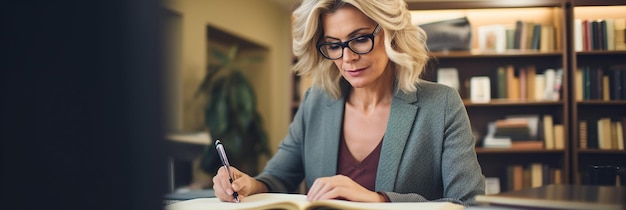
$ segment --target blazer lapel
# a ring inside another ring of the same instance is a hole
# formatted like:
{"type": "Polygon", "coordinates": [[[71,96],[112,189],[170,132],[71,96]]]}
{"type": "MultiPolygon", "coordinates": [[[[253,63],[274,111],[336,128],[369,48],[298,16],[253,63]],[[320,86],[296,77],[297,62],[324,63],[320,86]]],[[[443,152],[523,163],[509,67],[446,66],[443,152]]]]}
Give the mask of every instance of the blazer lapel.
{"type": "Polygon", "coordinates": [[[397,91],[392,100],[391,109],[385,134],[381,151],[377,172],[375,188],[376,191],[393,191],[395,187],[396,179],[398,172],[405,145],[412,129],[418,108],[416,104],[417,100],[417,96],[416,93],[405,94],[403,91],[397,91]]]}
{"type": "Polygon", "coordinates": [[[321,113],[312,113],[315,114],[321,114],[325,116],[321,119],[329,119],[321,126],[324,126],[321,142],[324,143],[322,151],[319,152],[323,153],[320,161],[324,162],[324,167],[322,167],[320,176],[331,176],[336,175],[337,171],[338,151],[339,146],[339,142],[342,126],[342,122],[344,110],[344,97],[339,99],[330,101],[327,105],[326,109],[321,113]]]}

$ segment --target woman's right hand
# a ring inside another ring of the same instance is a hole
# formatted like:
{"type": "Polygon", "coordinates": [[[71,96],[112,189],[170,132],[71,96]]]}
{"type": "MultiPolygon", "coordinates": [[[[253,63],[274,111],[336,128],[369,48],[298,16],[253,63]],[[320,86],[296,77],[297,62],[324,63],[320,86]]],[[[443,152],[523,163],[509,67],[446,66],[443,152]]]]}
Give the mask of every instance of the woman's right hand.
{"type": "Polygon", "coordinates": [[[232,185],[229,180],[229,176],[226,169],[222,165],[219,169],[217,173],[213,178],[213,187],[216,197],[225,202],[236,202],[233,196],[233,192],[237,192],[239,201],[243,200],[246,196],[262,192],[267,192],[267,189],[264,184],[260,182],[246,174],[231,166],[229,168],[232,174],[233,180],[232,185]]]}

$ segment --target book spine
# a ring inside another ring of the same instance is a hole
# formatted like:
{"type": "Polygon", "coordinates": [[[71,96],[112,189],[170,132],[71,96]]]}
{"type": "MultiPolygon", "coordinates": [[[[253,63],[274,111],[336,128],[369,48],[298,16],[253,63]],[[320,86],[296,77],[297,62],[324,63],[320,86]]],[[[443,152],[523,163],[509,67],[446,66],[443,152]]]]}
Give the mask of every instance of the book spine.
{"type": "Polygon", "coordinates": [[[514,40],[514,49],[522,49],[521,47],[521,43],[522,31],[524,23],[522,21],[518,20],[515,25],[514,40]]]}
{"type": "Polygon", "coordinates": [[[498,67],[496,75],[497,89],[497,97],[500,98],[508,98],[507,91],[507,69],[506,71],[505,67],[498,67]]]}
{"type": "Polygon", "coordinates": [[[611,69],[609,73],[610,81],[609,80],[610,92],[610,99],[613,100],[621,100],[622,98],[622,88],[623,90],[622,83],[622,75],[621,77],[622,70],[618,69],[611,69]]]}

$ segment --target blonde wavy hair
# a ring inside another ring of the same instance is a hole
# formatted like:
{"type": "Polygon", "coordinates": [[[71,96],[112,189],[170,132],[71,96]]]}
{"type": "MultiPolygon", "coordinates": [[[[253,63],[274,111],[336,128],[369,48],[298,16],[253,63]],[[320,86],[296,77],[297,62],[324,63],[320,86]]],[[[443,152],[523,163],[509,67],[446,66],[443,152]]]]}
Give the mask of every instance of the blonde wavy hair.
{"type": "Polygon", "coordinates": [[[387,54],[395,71],[395,79],[396,89],[406,93],[416,91],[422,73],[429,58],[426,43],[426,33],[420,28],[412,24],[410,13],[404,0],[304,0],[300,6],[293,12],[293,53],[299,59],[293,69],[298,75],[311,76],[313,86],[319,86],[335,99],[341,97],[340,81],[342,76],[336,65],[330,60],[325,59],[317,50],[316,44],[323,35],[321,23],[321,16],[333,12],[342,7],[352,5],[381,26],[384,31],[384,44],[387,54]]]}

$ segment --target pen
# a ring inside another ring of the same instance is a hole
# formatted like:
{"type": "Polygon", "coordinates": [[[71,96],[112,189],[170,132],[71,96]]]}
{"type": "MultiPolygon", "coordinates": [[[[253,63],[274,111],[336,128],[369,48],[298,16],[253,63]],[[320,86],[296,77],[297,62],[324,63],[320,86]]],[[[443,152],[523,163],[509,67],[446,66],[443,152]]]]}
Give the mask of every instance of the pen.
{"type": "MultiPolygon", "coordinates": [[[[222,144],[219,140],[216,140],[216,149],[218,152],[218,153],[223,165],[225,168],[229,177],[230,184],[231,182],[232,184],[233,180],[232,175],[229,168],[230,166],[228,159],[225,152],[224,148],[222,144]]],[[[238,193],[234,191],[233,196],[234,197],[236,202],[239,202],[238,195],[238,193]]]]}

